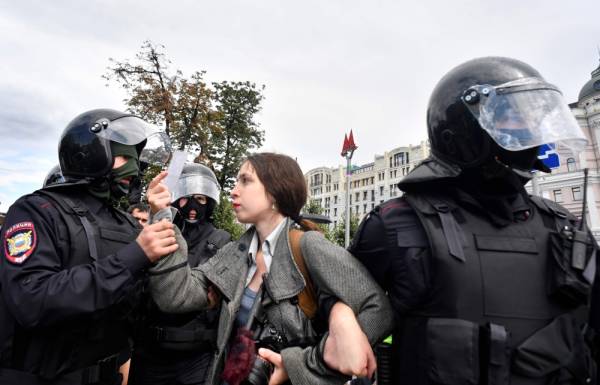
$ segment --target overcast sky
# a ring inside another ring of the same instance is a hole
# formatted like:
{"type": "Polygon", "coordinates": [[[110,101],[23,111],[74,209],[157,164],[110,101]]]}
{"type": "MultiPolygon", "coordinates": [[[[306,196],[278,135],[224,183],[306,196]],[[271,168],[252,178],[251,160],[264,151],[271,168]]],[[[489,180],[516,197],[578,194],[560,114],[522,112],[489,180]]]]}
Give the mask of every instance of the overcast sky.
{"type": "Polygon", "coordinates": [[[600,1],[505,0],[501,1],[434,0],[417,2],[399,1],[302,1],[174,0],[54,1],[0,0],[0,211],[4,211],[19,196],[39,188],[49,168],[58,163],[57,150],[58,137],[71,118],[88,109],[105,107],[123,109],[124,94],[115,84],[107,88],[102,78],[111,57],[119,60],[134,57],[145,39],[164,45],[173,65],[188,75],[197,70],[206,70],[207,81],[246,80],[266,85],[263,108],[257,119],[267,134],[263,149],[285,153],[297,158],[304,171],[319,166],[335,166],[344,162],[339,154],[345,132],[353,129],[358,147],[353,163],[360,164],[372,161],[374,155],[401,145],[415,144],[426,138],[425,114],[430,93],[438,80],[451,68],[474,57],[494,55],[518,58],[536,67],[547,80],[561,87],[568,102],[576,101],[579,91],[599,63],[600,25],[600,1]]]}

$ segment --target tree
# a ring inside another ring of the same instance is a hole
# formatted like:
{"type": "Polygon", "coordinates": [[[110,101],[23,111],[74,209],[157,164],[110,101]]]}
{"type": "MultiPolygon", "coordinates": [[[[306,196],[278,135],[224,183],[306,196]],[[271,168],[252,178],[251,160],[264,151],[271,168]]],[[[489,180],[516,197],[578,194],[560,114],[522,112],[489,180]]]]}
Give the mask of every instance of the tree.
{"type": "Polygon", "coordinates": [[[233,240],[237,240],[243,234],[245,230],[244,226],[238,223],[233,213],[232,206],[230,201],[227,197],[227,193],[221,193],[219,205],[215,209],[213,213],[213,224],[218,228],[228,231],[231,235],[233,240]]]}
{"type": "MultiPolygon", "coordinates": [[[[343,247],[345,246],[345,216],[331,231],[329,239],[334,242],[343,247]]],[[[358,228],[359,223],[358,216],[354,215],[351,215],[350,222],[350,239],[352,239],[358,228]]]]}
{"type": "Polygon", "coordinates": [[[254,116],[260,111],[260,104],[263,99],[262,92],[264,86],[257,87],[254,83],[246,82],[230,82],[224,81],[220,83],[212,83],[217,113],[215,114],[217,130],[213,131],[213,135],[211,139],[211,146],[203,154],[214,167],[217,178],[223,189],[228,190],[233,187],[235,178],[243,160],[251,150],[260,147],[264,139],[264,131],[259,129],[259,124],[254,120],[254,116]]]}
{"type": "Polygon", "coordinates": [[[108,81],[117,83],[126,90],[128,97],[124,101],[129,111],[152,123],[164,126],[165,132],[177,148],[196,154],[195,160],[208,166],[215,172],[222,187],[226,190],[230,188],[243,158],[252,150],[260,147],[264,139],[264,132],[260,130],[254,116],[260,109],[263,86],[258,87],[252,82],[229,82],[225,81],[208,86],[203,79],[205,71],[195,71],[190,78],[185,78],[180,70],[170,70],[171,62],[164,52],[164,46],[145,41],[136,55],[135,61],[109,59],[111,63],[103,77],[108,81]]]}
{"type": "Polygon", "coordinates": [[[323,210],[323,209],[318,201],[311,198],[303,208],[303,212],[307,213],[308,214],[322,214],[323,210]]]}
{"type": "Polygon", "coordinates": [[[154,124],[164,124],[166,134],[171,136],[171,126],[174,119],[173,115],[175,102],[178,91],[178,82],[181,72],[176,70],[171,76],[168,71],[171,63],[163,52],[164,46],[156,45],[149,41],[144,41],[140,52],[136,54],[136,64],[132,64],[127,60],[119,61],[109,58],[112,65],[108,67],[108,72],[102,77],[109,81],[114,81],[125,89],[130,99],[124,99],[129,111],[154,124]]]}

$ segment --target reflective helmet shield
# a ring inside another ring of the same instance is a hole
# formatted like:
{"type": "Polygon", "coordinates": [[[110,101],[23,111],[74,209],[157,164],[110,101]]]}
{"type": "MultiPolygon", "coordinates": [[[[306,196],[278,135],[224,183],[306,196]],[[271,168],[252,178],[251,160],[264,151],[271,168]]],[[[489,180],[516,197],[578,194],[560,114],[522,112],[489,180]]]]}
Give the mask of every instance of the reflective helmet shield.
{"type": "Polygon", "coordinates": [[[199,194],[204,195],[218,203],[219,201],[220,188],[215,175],[208,167],[197,163],[186,163],[180,177],[177,182],[175,190],[173,192],[173,199],[176,200],[183,197],[199,194]]]}

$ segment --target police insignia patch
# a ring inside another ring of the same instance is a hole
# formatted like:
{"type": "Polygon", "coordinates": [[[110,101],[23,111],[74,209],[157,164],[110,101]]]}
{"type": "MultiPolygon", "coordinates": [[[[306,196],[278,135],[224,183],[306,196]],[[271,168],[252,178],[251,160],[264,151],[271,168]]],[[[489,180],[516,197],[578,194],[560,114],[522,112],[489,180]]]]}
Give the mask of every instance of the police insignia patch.
{"type": "Polygon", "coordinates": [[[35,249],[37,241],[37,237],[33,222],[21,222],[12,226],[6,231],[4,249],[6,258],[11,262],[17,264],[22,264],[32,253],[35,249]]]}

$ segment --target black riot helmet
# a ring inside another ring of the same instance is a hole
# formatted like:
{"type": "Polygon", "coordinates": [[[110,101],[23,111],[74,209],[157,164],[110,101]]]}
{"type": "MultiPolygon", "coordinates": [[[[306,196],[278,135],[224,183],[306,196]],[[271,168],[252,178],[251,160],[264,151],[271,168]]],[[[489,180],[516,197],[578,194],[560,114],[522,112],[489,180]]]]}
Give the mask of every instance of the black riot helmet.
{"type": "Polygon", "coordinates": [[[43,183],[43,188],[44,188],[60,184],[64,182],[65,180],[62,174],[62,172],[59,165],[54,165],[56,166],[52,167],[46,176],[43,183]]]}
{"type": "Polygon", "coordinates": [[[70,181],[87,180],[92,180],[106,176],[112,170],[113,158],[110,142],[136,146],[141,162],[164,164],[170,153],[170,145],[167,136],[156,127],[131,114],[109,109],[97,109],[82,113],[72,120],[63,131],[59,145],[59,155],[60,167],[65,178],[70,181]]]}
{"type": "Polygon", "coordinates": [[[432,155],[436,158],[464,169],[478,166],[489,159],[502,153],[514,155],[528,153],[535,157],[538,146],[548,143],[560,143],[576,149],[585,145],[586,139],[558,89],[545,81],[537,71],[527,64],[514,59],[499,57],[486,57],[468,61],[451,70],[437,84],[430,98],[427,113],[428,132],[432,155]]]}

